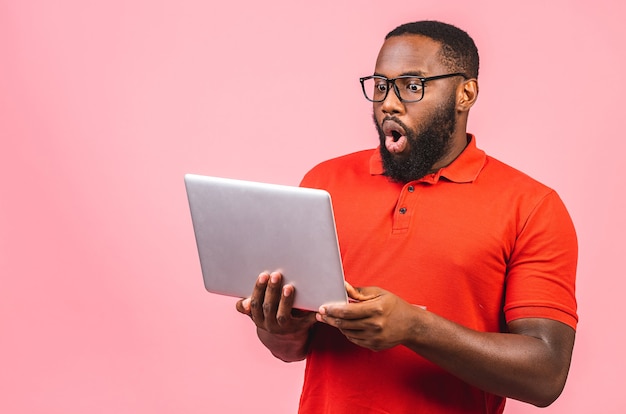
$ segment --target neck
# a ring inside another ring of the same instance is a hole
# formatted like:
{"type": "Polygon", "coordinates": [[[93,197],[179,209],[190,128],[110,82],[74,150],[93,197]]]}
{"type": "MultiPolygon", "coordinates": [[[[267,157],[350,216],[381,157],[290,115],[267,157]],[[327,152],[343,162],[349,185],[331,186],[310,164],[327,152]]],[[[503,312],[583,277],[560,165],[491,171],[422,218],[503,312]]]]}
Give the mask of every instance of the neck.
{"type": "Polygon", "coordinates": [[[435,172],[442,168],[447,166],[450,164],[461,154],[468,144],[468,137],[465,128],[458,128],[455,132],[450,142],[450,147],[444,156],[437,162],[433,166],[431,172],[435,172]]]}

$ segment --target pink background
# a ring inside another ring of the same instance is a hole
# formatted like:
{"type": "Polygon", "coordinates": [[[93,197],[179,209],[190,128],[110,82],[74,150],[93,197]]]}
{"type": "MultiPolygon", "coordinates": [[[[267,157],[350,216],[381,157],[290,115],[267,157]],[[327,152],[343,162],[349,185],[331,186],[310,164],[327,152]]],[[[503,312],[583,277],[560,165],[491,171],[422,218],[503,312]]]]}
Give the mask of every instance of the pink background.
{"type": "MultiPolygon", "coordinates": [[[[465,29],[475,38],[482,56],[480,96],[469,121],[482,149],[558,190],[567,205],[579,232],[580,246],[578,289],[580,325],[569,382],[561,398],[543,413],[626,413],[624,383],[626,334],[620,318],[624,275],[623,267],[626,200],[623,125],[625,12],[622,1],[400,1],[383,3],[371,1],[229,1],[216,4],[198,0],[166,1],[0,0],[0,413],[232,413],[247,410],[264,413],[292,413],[296,409],[304,364],[280,364],[257,341],[250,322],[234,311],[234,299],[209,294],[203,289],[183,183],[183,174],[190,172],[296,185],[306,170],[325,158],[376,145],[370,104],[362,98],[357,77],[370,74],[384,35],[399,23],[426,18],[446,20],[465,29]]],[[[538,413],[534,407],[512,402],[508,413],[538,413]]]]}

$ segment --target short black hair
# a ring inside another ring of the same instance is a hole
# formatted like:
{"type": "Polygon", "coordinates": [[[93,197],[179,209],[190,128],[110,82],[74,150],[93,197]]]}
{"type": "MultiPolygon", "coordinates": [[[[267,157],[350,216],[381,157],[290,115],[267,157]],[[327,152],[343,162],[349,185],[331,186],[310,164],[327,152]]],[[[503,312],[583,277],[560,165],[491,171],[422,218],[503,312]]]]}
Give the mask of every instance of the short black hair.
{"type": "Polygon", "coordinates": [[[479,57],[477,48],[472,38],[464,31],[452,25],[436,21],[427,20],[408,23],[399,26],[387,34],[385,40],[395,36],[408,35],[419,35],[427,37],[441,44],[441,57],[444,65],[454,72],[461,72],[465,74],[470,78],[477,78],[479,69],[479,57]]]}

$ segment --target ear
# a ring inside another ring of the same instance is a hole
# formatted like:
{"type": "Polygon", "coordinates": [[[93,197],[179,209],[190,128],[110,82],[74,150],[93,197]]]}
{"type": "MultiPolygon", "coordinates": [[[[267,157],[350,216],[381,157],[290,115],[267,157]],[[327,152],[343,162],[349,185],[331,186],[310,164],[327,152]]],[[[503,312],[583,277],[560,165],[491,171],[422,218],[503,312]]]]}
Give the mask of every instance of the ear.
{"type": "Polygon", "coordinates": [[[477,79],[470,79],[465,81],[458,85],[457,90],[457,103],[456,110],[462,112],[467,112],[472,107],[476,100],[478,95],[478,84],[477,79]]]}

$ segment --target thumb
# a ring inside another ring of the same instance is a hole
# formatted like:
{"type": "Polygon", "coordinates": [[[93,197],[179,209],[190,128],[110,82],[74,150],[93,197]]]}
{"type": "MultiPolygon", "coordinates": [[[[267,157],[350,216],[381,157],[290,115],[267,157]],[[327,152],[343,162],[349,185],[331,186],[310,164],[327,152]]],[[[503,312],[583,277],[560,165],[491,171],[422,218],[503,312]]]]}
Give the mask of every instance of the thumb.
{"type": "Polygon", "coordinates": [[[250,308],[250,298],[244,298],[246,299],[241,299],[237,301],[236,306],[237,311],[243,314],[250,316],[251,311],[250,308]]]}

